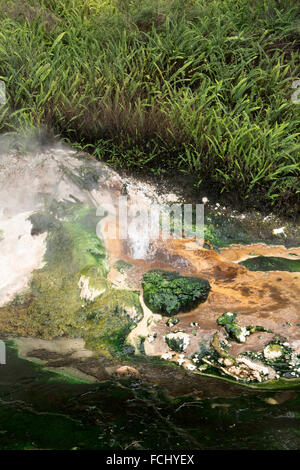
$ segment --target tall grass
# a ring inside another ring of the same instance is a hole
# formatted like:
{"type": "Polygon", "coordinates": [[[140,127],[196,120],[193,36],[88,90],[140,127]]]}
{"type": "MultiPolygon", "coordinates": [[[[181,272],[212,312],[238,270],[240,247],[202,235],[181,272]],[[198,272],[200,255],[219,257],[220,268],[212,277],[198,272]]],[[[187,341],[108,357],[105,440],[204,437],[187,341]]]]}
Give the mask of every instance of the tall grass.
{"type": "Polygon", "coordinates": [[[8,93],[8,105],[0,108],[0,131],[11,131],[30,126],[47,126],[78,147],[85,148],[115,166],[149,169],[158,173],[177,171],[193,174],[199,183],[204,182],[219,191],[235,191],[241,197],[295,210],[300,200],[300,104],[291,103],[292,82],[300,77],[300,5],[298,0],[185,0],[42,0],[12,1],[0,0],[0,79],[5,80],[8,93]]]}

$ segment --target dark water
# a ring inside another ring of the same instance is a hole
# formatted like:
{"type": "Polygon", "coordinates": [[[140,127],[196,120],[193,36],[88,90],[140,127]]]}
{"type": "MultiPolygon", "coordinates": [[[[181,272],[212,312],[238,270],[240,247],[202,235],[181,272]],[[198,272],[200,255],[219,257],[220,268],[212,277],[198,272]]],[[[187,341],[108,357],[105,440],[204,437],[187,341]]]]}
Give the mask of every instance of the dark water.
{"type": "MultiPolygon", "coordinates": [[[[111,381],[95,385],[73,382],[56,374],[42,370],[40,366],[18,358],[16,350],[10,345],[7,349],[7,365],[0,365],[0,449],[103,449],[107,450],[136,449],[162,450],[213,449],[298,449],[300,445],[300,389],[272,392],[252,391],[236,387],[242,391],[226,398],[211,397],[207,399],[203,390],[203,399],[197,400],[192,397],[170,398],[162,388],[150,383],[146,384],[138,380],[111,381]]],[[[211,378],[210,390],[216,382],[211,378]]],[[[223,383],[222,387],[227,388],[229,384],[223,383]]],[[[220,391],[220,380],[216,389],[220,391]]]]}

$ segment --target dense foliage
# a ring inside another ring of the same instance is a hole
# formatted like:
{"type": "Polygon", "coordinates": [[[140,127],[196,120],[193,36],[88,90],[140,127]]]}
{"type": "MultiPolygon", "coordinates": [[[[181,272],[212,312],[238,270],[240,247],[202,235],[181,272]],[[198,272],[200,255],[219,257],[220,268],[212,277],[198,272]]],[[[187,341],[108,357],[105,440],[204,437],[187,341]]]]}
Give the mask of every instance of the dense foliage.
{"type": "Polygon", "coordinates": [[[44,125],[80,148],[85,148],[114,166],[147,170],[159,174],[182,171],[194,175],[196,185],[208,184],[217,191],[237,192],[241,197],[295,210],[300,194],[299,122],[300,104],[291,101],[294,81],[300,78],[300,4],[297,0],[79,0],[0,0],[0,78],[6,82],[8,100],[6,106],[0,106],[0,131],[12,131],[44,125]]]}

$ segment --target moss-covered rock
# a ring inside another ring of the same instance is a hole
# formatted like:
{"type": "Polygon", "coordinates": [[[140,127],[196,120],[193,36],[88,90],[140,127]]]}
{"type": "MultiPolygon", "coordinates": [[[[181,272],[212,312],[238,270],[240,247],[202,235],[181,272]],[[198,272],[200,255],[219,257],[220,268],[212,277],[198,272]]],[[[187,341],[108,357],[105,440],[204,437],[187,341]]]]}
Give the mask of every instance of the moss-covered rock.
{"type": "Polygon", "coordinates": [[[102,353],[108,353],[112,354],[119,353],[126,353],[130,352],[126,343],[126,339],[131,330],[143,318],[143,313],[137,292],[115,289],[111,288],[99,297],[93,302],[88,304],[86,308],[81,311],[80,316],[79,324],[84,326],[86,342],[87,346],[102,353]]]}
{"type": "Polygon", "coordinates": [[[169,334],[165,336],[165,340],[171,350],[178,352],[184,352],[189,344],[190,340],[189,335],[183,332],[178,332],[174,333],[169,333],[169,334]]]}
{"type": "Polygon", "coordinates": [[[171,328],[177,324],[179,323],[179,319],[176,317],[172,317],[168,319],[166,323],[166,325],[170,328],[171,328]]]}
{"type": "Polygon", "coordinates": [[[217,325],[224,326],[230,338],[240,343],[244,343],[246,341],[246,337],[255,332],[258,331],[271,333],[272,331],[265,328],[261,326],[246,326],[244,327],[239,325],[235,320],[237,316],[237,313],[227,312],[220,316],[217,320],[217,325]]]}
{"type": "Polygon", "coordinates": [[[208,281],[202,278],[190,277],[185,277],[176,272],[159,270],[151,270],[144,274],[142,283],[143,289],[144,300],[146,304],[153,312],[160,313],[164,315],[172,315],[180,311],[187,311],[191,309],[201,302],[203,302],[207,299],[210,289],[210,285],[208,281]]]}
{"type": "Polygon", "coordinates": [[[280,336],[276,335],[265,347],[262,351],[254,352],[253,351],[242,353],[252,359],[262,361],[266,365],[273,368],[276,372],[276,379],[283,378],[285,379],[300,378],[300,355],[294,350],[292,348],[285,338],[280,336]]]}
{"type": "Polygon", "coordinates": [[[281,345],[279,344],[271,343],[265,347],[263,351],[264,357],[265,359],[270,360],[275,360],[279,359],[283,356],[285,352],[285,348],[281,345]]]}
{"type": "Polygon", "coordinates": [[[227,312],[217,319],[217,324],[225,327],[226,331],[230,337],[238,342],[242,343],[246,341],[246,336],[250,335],[250,333],[247,329],[247,327],[241,327],[234,321],[238,314],[230,312],[227,312]]]}

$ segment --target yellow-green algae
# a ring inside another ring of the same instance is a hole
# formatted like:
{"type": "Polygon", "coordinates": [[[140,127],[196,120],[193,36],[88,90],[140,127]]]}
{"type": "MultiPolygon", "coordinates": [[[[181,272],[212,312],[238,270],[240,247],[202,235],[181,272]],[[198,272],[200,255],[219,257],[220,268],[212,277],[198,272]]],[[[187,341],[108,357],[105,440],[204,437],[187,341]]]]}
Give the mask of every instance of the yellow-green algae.
{"type": "Polygon", "coordinates": [[[114,263],[114,268],[118,270],[121,274],[123,274],[132,267],[132,264],[125,261],[126,260],[120,259],[114,263]]]}
{"type": "Polygon", "coordinates": [[[88,347],[105,354],[124,353],[124,344],[128,333],[142,317],[142,309],[140,305],[137,292],[114,289],[106,278],[108,271],[107,255],[103,244],[96,234],[96,225],[99,220],[95,214],[96,210],[82,203],[53,203],[44,211],[31,217],[33,225],[32,233],[36,234],[47,230],[47,249],[44,259],[46,263],[43,268],[34,271],[29,289],[15,298],[11,303],[0,310],[0,323],[1,331],[15,335],[26,335],[39,336],[46,339],[63,336],[84,338],[88,347]],[[82,298],[78,283],[82,276],[89,279],[89,286],[103,293],[91,301],[82,298]]]}

